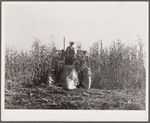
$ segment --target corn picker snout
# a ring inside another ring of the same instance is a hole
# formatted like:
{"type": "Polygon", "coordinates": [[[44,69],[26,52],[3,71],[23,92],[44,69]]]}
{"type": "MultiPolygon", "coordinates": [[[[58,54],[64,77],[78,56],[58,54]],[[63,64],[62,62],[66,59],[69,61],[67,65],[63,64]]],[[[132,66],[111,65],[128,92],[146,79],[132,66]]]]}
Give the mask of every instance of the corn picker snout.
{"type": "Polygon", "coordinates": [[[53,55],[52,53],[51,68],[50,66],[47,82],[49,84],[51,84],[51,77],[49,76],[54,76],[53,81],[56,85],[57,84],[63,88],[69,90],[75,89],[81,87],[88,89],[90,89],[91,83],[91,71],[89,67],[89,62],[88,57],[85,53],[87,52],[79,49],[75,55],[76,56],[67,56],[65,51],[63,50],[54,50],[53,55]]]}

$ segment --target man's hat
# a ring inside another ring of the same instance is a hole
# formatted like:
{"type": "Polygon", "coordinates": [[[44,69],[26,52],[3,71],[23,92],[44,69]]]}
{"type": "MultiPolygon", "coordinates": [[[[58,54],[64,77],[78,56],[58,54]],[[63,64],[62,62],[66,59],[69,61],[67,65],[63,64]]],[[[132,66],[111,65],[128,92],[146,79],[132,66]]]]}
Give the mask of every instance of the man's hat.
{"type": "Polygon", "coordinates": [[[83,50],[83,53],[86,54],[88,52],[85,50],[83,50]]]}
{"type": "Polygon", "coordinates": [[[74,42],[70,42],[70,44],[74,44],[74,42]]]}

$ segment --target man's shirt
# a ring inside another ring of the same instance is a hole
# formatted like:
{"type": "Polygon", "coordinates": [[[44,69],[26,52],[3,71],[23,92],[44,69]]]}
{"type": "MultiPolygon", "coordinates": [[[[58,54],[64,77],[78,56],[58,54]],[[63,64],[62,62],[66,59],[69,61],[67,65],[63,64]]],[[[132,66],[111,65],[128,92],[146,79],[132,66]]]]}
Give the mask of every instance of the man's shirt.
{"type": "Polygon", "coordinates": [[[74,56],[75,54],[75,52],[74,47],[68,46],[70,47],[67,47],[66,51],[66,55],[69,56],[74,56]]]}

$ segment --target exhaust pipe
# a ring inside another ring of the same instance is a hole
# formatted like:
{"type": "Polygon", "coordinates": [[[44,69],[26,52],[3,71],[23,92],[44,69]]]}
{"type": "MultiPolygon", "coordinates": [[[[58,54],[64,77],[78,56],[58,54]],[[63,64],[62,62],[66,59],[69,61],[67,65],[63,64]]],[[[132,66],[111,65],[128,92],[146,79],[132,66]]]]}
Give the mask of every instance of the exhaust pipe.
{"type": "Polygon", "coordinates": [[[64,38],[64,52],[65,50],[65,36],[64,38]]]}

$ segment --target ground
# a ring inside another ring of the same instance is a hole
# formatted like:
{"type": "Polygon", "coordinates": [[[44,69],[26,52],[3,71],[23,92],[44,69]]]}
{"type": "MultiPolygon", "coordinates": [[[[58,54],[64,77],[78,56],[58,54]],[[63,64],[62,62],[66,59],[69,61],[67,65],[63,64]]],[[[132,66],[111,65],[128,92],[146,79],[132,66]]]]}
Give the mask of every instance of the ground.
{"type": "Polygon", "coordinates": [[[57,86],[48,86],[43,84],[39,86],[32,86],[32,85],[28,83],[22,82],[18,80],[10,81],[12,80],[6,80],[5,89],[5,109],[60,109],[91,110],[145,110],[145,89],[139,89],[133,90],[127,89],[122,90],[116,89],[117,90],[96,89],[92,89],[86,90],[82,88],[77,89],[69,91],[57,86]]]}

